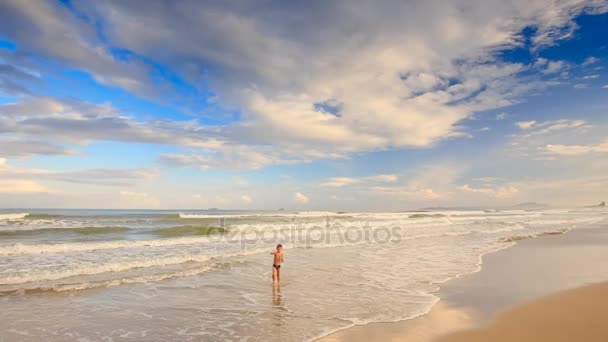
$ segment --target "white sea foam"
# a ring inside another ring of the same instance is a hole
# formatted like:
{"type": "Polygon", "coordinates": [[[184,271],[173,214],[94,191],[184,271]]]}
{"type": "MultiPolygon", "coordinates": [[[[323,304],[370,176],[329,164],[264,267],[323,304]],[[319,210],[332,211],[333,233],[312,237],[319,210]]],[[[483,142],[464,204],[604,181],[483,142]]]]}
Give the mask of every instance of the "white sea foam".
{"type": "Polygon", "coordinates": [[[180,256],[170,256],[152,259],[148,258],[116,262],[77,265],[59,270],[52,270],[33,272],[28,271],[6,276],[0,276],[0,284],[8,285],[21,284],[31,282],[51,281],[70,277],[92,275],[109,272],[121,272],[138,268],[146,268],[180,264],[188,262],[202,262],[210,260],[212,256],[206,255],[182,255],[180,256]]]}
{"type": "Polygon", "coordinates": [[[122,240],[114,241],[92,242],[51,243],[19,243],[0,245],[0,256],[26,254],[63,253],[79,252],[110,249],[120,249],[150,247],[161,247],[187,245],[205,243],[210,241],[210,237],[184,237],[182,238],[159,239],[141,240],[122,240]]]}
{"type": "Polygon", "coordinates": [[[28,216],[30,214],[26,213],[11,213],[7,214],[0,214],[0,221],[8,221],[21,220],[28,216]]]}
{"type": "Polygon", "coordinates": [[[29,283],[28,285],[16,284],[12,284],[17,286],[4,285],[0,286],[0,293],[11,293],[15,292],[22,293],[26,292],[45,291],[61,292],[74,291],[79,291],[101,287],[110,287],[141,283],[148,283],[157,282],[169,279],[188,277],[197,275],[208,272],[214,269],[212,266],[202,266],[195,268],[181,271],[157,274],[137,276],[107,280],[78,282],[69,284],[55,283],[44,284],[39,281],[29,283]]]}

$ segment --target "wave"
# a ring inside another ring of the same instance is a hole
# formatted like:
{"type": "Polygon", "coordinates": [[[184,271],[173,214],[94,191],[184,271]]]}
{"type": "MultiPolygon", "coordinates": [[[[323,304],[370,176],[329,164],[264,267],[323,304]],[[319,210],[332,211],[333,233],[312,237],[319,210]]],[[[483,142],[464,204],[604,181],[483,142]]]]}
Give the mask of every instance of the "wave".
{"type": "MultiPolygon", "coordinates": [[[[6,286],[15,285],[74,279],[74,277],[93,276],[104,274],[111,274],[129,271],[136,269],[146,269],[180,265],[188,263],[204,263],[222,258],[239,257],[269,252],[269,247],[260,247],[247,250],[230,253],[218,254],[198,254],[172,255],[160,257],[111,262],[103,264],[83,264],[60,270],[50,270],[38,272],[26,272],[0,277],[0,283],[5,289],[6,286]]],[[[210,265],[194,265],[199,268],[199,266],[207,267],[210,265]]]]}
{"type": "Polygon", "coordinates": [[[161,228],[159,229],[151,230],[150,233],[156,234],[162,236],[182,236],[186,235],[188,236],[199,235],[197,236],[204,235],[204,236],[208,235],[225,233],[227,230],[221,227],[203,226],[178,226],[176,227],[161,228]]]}
{"type": "Polygon", "coordinates": [[[154,229],[138,228],[130,228],[119,226],[92,226],[90,227],[60,227],[39,228],[5,229],[0,229],[0,237],[39,235],[54,233],[72,234],[71,233],[86,235],[99,234],[121,233],[131,231],[137,231],[140,233],[149,233],[167,237],[176,236],[195,236],[217,234],[227,232],[225,228],[209,226],[179,226],[154,229]]]}
{"type": "Polygon", "coordinates": [[[29,215],[28,213],[11,213],[7,214],[0,214],[0,221],[8,221],[19,220],[23,219],[29,215]]]}
{"type": "MultiPolygon", "coordinates": [[[[152,233],[162,238],[154,239],[142,239],[60,243],[26,243],[0,244],[0,256],[53,253],[63,253],[84,252],[98,250],[129,248],[167,247],[214,243],[221,241],[225,243],[248,243],[260,237],[259,232],[271,232],[275,226],[238,226],[231,226],[229,230],[222,228],[178,226],[151,230],[137,230],[137,233],[148,234],[152,233]]],[[[397,222],[393,225],[384,225],[373,227],[362,226],[358,228],[364,230],[369,228],[376,229],[386,227],[401,227],[402,238],[419,238],[444,235],[462,235],[472,233],[491,234],[525,229],[528,224],[520,223],[504,223],[491,226],[484,226],[488,223],[483,220],[456,226],[463,228],[451,231],[426,231],[419,229],[412,230],[411,225],[404,222],[397,222]]],[[[286,226],[289,234],[290,229],[297,234],[300,229],[311,229],[318,232],[320,227],[316,225],[298,225],[294,227],[286,226]]],[[[569,224],[588,223],[598,221],[597,217],[595,220],[578,220],[569,224]]],[[[104,232],[96,228],[91,228],[91,234],[104,232]]],[[[340,233],[338,229],[330,228],[329,232],[340,233]]],[[[282,230],[284,226],[276,226],[277,230],[282,230]]],[[[451,223],[441,223],[442,227],[451,223]]],[[[418,222],[416,219],[409,222],[418,222]]]]}
{"type": "Polygon", "coordinates": [[[186,219],[207,219],[214,218],[212,219],[225,218],[244,218],[267,217],[297,217],[316,218],[320,218],[328,216],[338,216],[351,215],[347,212],[314,211],[306,211],[304,212],[293,212],[283,213],[279,212],[257,213],[231,214],[193,214],[179,213],[179,218],[186,219]]]}
{"type": "Polygon", "coordinates": [[[102,287],[112,287],[124,285],[143,283],[156,282],[170,279],[194,276],[214,270],[214,267],[208,266],[182,271],[150,275],[146,275],[115,279],[66,284],[54,284],[42,286],[38,283],[32,283],[30,287],[17,286],[8,286],[0,287],[0,294],[11,294],[16,293],[23,294],[45,292],[58,292],[79,291],[102,287]]]}
{"type": "Polygon", "coordinates": [[[189,262],[204,262],[211,259],[211,255],[185,255],[183,256],[169,256],[158,258],[152,258],[136,260],[111,262],[112,263],[89,265],[81,265],[61,270],[51,270],[40,272],[30,272],[2,277],[0,277],[0,284],[7,285],[15,285],[33,282],[50,281],[79,276],[89,276],[109,272],[117,273],[139,268],[146,268],[181,264],[189,262]]]}
{"type": "MultiPolygon", "coordinates": [[[[276,225],[267,227],[256,225],[250,226],[231,226],[229,230],[220,227],[196,226],[183,226],[163,228],[152,230],[142,230],[138,233],[151,233],[164,238],[158,239],[128,240],[88,242],[56,243],[17,243],[0,245],[0,256],[11,255],[83,252],[97,250],[128,248],[169,247],[184,245],[215,243],[221,241],[227,243],[248,243],[257,241],[267,233],[284,230],[289,234],[300,234],[300,229],[308,230],[318,233],[323,227],[316,225],[306,225],[290,226],[276,225]]],[[[384,224],[377,226],[351,226],[362,232],[385,229],[395,227],[401,227],[402,237],[409,239],[422,238],[434,236],[441,236],[464,235],[472,233],[492,234],[498,232],[525,229],[521,224],[504,224],[482,229],[473,225],[463,231],[451,231],[423,232],[419,230],[413,230],[408,226],[384,224]]],[[[322,232],[333,234],[343,234],[353,230],[346,227],[333,227],[322,232]]],[[[321,248],[324,246],[314,246],[314,248],[321,248]]]]}
{"type": "Polygon", "coordinates": [[[25,217],[28,219],[50,219],[63,218],[67,217],[66,215],[50,214],[29,214],[25,217]]]}
{"type": "Polygon", "coordinates": [[[89,251],[110,249],[127,248],[156,247],[161,247],[187,245],[210,242],[210,236],[197,236],[193,237],[184,237],[164,239],[142,240],[126,240],[112,241],[90,242],[58,243],[47,243],[29,244],[19,243],[4,245],[0,245],[0,256],[14,255],[33,254],[58,253],[83,252],[89,251]]]}
{"type": "Polygon", "coordinates": [[[431,293],[411,293],[415,295],[428,298],[428,301],[421,307],[403,316],[388,318],[384,317],[380,318],[365,319],[347,318],[337,318],[348,322],[348,324],[342,327],[325,329],[317,335],[306,339],[305,342],[312,342],[321,340],[323,338],[343,330],[346,330],[352,327],[366,325],[372,323],[396,323],[411,320],[428,314],[436,303],[440,301],[440,298],[431,293]]]}
{"type": "Polygon", "coordinates": [[[129,213],[125,214],[115,213],[107,213],[100,212],[96,213],[88,213],[56,214],[51,214],[41,213],[31,214],[31,213],[26,216],[27,219],[45,219],[84,218],[131,218],[136,217],[157,218],[176,219],[180,218],[180,215],[176,213],[174,214],[144,213],[141,214],[137,213],[129,213]]]}
{"type": "Polygon", "coordinates": [[[564,234],[568,232],[574,228],[575,227],[571,227],[567,228],[564,228],[559,230],[542,232],[533,234],[521,235],[517,235],[508,237],[504,237],[500,239],[499,238],[499,242],[515,242],[528,239],[536,238],[541,236],[550,235],[559,235],[564,234]]]}
{"type": "Polygon", "coordinates": [[[440,214],[412,214],[407,217],[409,218],[415,218],[413,219],[420,218],[437,218],[446,217],[446,215],[440,214]]]}
{"type": "Polygon", "coordinates": [[[52,233],[73,233],[85,235],[117,233],[129,231],[131,229],[124,227],[78,227],[74,228],[47,228],[31,229],[9,230],[0,230],[0,237],[22,236],[31,235],[38,235],[52,233]]]}

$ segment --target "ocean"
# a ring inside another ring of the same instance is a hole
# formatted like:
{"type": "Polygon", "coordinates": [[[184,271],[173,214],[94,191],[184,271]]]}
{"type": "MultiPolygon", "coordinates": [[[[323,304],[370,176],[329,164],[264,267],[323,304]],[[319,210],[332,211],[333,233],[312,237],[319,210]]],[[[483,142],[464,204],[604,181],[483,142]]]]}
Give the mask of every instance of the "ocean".
{"type": "Polygon", "coordinates": [[[156,341],[308,341],[354,325],[403,320],[426,314],[439,298],[435,295],[441,284],[453,278],[478,271],[484,254],[510,247],[520,239],[567,232],[608,218],[606,210],[577,208],[553,210],[485,210],[386,212],[288,212],[200,210],[48,210],[40,209],[0,210],[0,319],[0,341],[111,341],[141,340],[156,341]],[[278,242],[284,245],[286,257],[280,286],[273,286],[271,279],[272,252],[278,242]]]}

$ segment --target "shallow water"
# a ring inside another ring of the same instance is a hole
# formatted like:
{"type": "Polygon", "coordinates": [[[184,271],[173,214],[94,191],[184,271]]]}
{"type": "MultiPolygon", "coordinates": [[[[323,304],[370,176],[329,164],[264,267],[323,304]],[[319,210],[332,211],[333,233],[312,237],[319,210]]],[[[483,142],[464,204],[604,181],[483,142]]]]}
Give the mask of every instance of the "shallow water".
{"type": "Polygon", "coordinates": [[[433,294],[443,281],[478,270],[482,255],[512,245],[510,238],[556,232],[599,221],[608,216],[601,210],[574,209],[546,211],[474,211],[382,213],[272,212],[230,212],[208,211],[187,212],[153,211],[0,211],[0,329],[5,332],[0,340],[53,341],[118,341],[131,339],[196,341],[235,340],[264,341],[282,340],[293,341],[309,340],[352,325],[376,321],[396,321],[424,314],[437,299],[433,294]],[[286,258],[280,287],[273,287],[270,279],[272,258],[269,254],[278,242],[285,246],[286,258]],[[200,230],[180,228],[222,226],[227,233],[200,234],[200,230]]]}

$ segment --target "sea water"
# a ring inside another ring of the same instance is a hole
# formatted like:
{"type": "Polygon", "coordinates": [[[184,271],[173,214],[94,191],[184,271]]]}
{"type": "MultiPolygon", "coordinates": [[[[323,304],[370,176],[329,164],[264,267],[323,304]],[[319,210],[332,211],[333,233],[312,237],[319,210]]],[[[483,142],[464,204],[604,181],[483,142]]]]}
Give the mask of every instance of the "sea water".
{"type": "Polygon", "coordinates": [[[250,211],[42,210],[0,210],[0,321],[1,341],[112,341],[135,340],[158,341],[296,341],[311,340],[357,324],[403,320],[425,314],[438,299],[434,294],[444,281],[479,270],[482,255],[511,246],[516,240],[551,233],[561,233],[608,218],[606,211],[597,209],[436,211],[428,212],[254,212],[250,211]],[[280,286],[273,286],[271,279],[272,252],[278,242],[283,244],[286,256],[280,286]]]}

